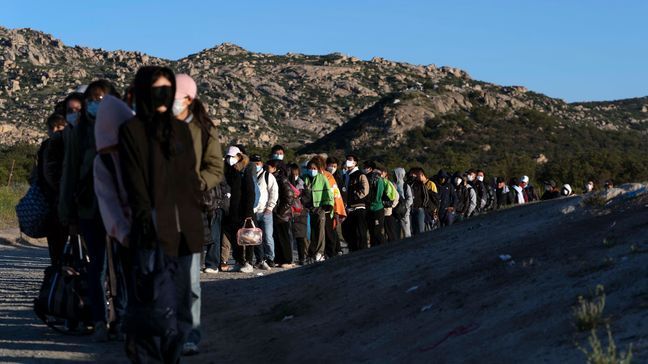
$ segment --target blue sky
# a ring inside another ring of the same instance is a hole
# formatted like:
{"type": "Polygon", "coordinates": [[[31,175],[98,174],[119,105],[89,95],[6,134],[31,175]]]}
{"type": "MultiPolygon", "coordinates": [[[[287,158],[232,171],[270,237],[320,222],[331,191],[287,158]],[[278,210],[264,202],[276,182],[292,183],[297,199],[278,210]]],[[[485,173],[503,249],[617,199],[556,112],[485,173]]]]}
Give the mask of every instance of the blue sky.
{"type": "Polygon", "coordinates": [[[170,59],[177,59],[224,42],[236,43],[251,51],[281,54],[292,52],[311,54],[325,54],[338,51],[365,59],[375,56],[418,64],[448,65],[464,69],[477,79],[504,85],[523,85],[533,90],[570,101],[621,99],[648,95],[648,1],[556,1],[552,0],[482,1],[386,1],[379,0],[275,1],[268,0],[202,1],[129,0],[96,1],[2,1],[0,25],[11,28],[28,27],[50,33],[68,45],[80,45],[98,48],[135,50],[170,59]]]}

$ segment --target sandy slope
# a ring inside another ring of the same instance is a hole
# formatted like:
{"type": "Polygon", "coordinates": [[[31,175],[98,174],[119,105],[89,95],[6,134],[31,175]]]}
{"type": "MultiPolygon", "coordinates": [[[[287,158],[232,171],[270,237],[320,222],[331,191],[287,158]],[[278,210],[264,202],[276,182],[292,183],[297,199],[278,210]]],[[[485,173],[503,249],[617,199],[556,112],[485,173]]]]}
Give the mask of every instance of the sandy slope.
{"type": "MultiPolygon", "coordinates": [[[[507,363],[583,363],[585,357],[574,347],[574,342],[585,343],[586,334],[575,331],[570,311],[579,294],[586,294],[598,284],[604,284],[608,295],[606,310],[619,347],[633,343],[637,363],[648,359],[648,193],[632,199],[622,194],[604,208],[582,207],[578,197],[519,207],[476,218],[462,224],[406,241],[342,257],[319,264],[251,279],[254,275],[230,273],[203,277],[203,353],[186,361],[198,363],[314,362],[507,363]],[[515,264],[500,261],[501,254],[510,254],[515,264]],[[610,247],[603,246],[603,238],[615,243],[610,247]]],[[[53,333],[37,321],[29,308],[47,263],[47,253],[40,242],[15,244],[15,232],[0,233],[0,362],[125,362],[120,343],[93,344],[86,338],[70,338],[53,333]]]]}
{"type": "Polygon", "coordinates": [[[599,283],[604,285],[608,295],[606,313],[610,318],[618,346],[624,348],[632,341],[637,363],[648,358],[648,195],[633,199],[619,198],[605,208],[581,207],[581,197],[563,199],[516,208],[477,218],[456,226],[396,244],[342,257],[328,262],[253,280],[205,283],[203,322],[207,332],[202,354],[189,360],[193,362],[323,362],[534,363],[584,362],[584,355],[574,347],[574,342],[585,343],[586,336],[574,329],[571,311],[578,295],[587,293],[599,283]],[[499,260],[501,254],[509,254],[516,263],[510,265],[499,260]],[[603,238],[616,242],[613,247],[604,247],[603,238]],[[632,243],[640,250],[631,253],[632,243]]]}

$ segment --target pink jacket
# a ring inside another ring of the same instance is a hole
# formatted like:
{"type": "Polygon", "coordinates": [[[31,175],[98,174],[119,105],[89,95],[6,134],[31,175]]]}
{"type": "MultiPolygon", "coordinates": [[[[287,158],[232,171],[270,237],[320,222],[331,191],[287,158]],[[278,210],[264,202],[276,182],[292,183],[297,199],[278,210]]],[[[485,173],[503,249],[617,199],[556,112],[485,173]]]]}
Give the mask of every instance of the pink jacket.
{"type": "Polygon", "coordinates": [[[96,156],[94,162],[94,186],[101,215],[107,234],[122,243],[129,234],[131,226],[131,214],[128,202],[126,191],[123,185],[121,174],[121,169],[118,152],[114,151],[107,154],[112,160],[115,167],[116,175],[118,186],[115,185],[115,180],[110,171],[104,164],[99,154],[96,156]]]}
{"type": "Polygon", "coordinates": [[[108,95],[103,98],[98,109],[95,125],[95,138],[98,153],[94,161],[94,187],[102,220],[108,235],[123,243],[130,232],[131,224],[131,213],[128,202],[127,194],[123,184],[119,154],[114,147],[118,144],[119,129],[122,124],[133,117],[133,112],[124,102],[112,96],[108,95]],[[101,158],[102,154],[111,158],[115,173],[114,177],[101,158]]]}

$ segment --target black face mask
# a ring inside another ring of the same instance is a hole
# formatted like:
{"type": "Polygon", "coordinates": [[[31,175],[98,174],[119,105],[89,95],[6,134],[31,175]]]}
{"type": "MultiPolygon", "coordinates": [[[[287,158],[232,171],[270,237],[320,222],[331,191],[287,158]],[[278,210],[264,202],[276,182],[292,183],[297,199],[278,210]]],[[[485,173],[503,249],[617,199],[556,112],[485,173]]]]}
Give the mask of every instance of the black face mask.
{"type": "Polygon", "coordinates": [[[174,99],[174,95],[172,92],[172,86],[162,86],[160,87],[153,87],[151,95],[152,97],[153,108],[156,109],[161,106],[165,106],[170,109],[174,99]]]}

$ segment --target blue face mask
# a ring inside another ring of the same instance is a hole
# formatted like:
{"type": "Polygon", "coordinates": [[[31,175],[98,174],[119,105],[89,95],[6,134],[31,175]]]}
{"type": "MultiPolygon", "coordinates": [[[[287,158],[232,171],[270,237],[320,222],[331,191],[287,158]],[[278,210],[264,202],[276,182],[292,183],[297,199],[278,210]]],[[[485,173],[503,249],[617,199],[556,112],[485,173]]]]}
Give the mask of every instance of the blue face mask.
{"type": "Polygon", "coordinates": [[[258,165],[256,165],[256,171],[257,173],[262,171],[263,167],[258,165]]]}
{"type": "Polygon", "coordinates": [[[273,154],[272,157],[273,160],[280,160],[280,161],[284,159],[284,155],[282,154],[273,154]]]}
{"type": "Polygon", "coordinates": [[[101,101],[92,100],[87,103],[86,111],[89,116],[93,119],[95,119],[97,114],[98,109],[100,102],[101,101]]]}
{"type": "Polygon", "coordinates": [[[318,170],[309,170],[309,172],[312,177],[316,177],[318,174],[319,173],[318,170]]]}
{"type": "Polygon", "coordinates": [[[71,112],[66,114],[66,121],[72,125],[72,126],[76,126],[79,117],[79,113],[77,112],[71,112]]]}

